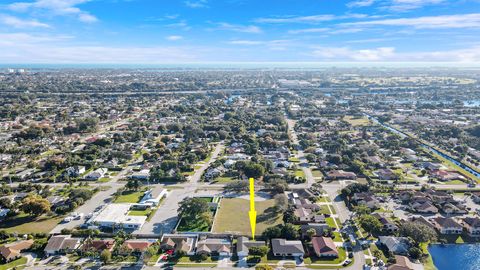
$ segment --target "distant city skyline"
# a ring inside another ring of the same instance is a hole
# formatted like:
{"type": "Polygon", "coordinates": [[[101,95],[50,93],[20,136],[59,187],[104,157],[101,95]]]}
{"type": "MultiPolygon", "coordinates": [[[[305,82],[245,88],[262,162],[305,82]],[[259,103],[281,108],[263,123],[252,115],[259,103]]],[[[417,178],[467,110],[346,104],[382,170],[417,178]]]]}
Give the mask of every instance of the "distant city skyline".
{"type": "Polygon", "coordinates": [[[275,1],[231,0],[222,1],[206,0],[174,1],[142,0],[4,0],[0,5],[0,67],[12,63],[91,64],[147,64],[214,63],[296,62],[339,63],[366,65],[405,65],[405,63],[474,66],[480,62],[480,0],[354,0],[349,1],[305,0],[279,0],[275,1]]]}

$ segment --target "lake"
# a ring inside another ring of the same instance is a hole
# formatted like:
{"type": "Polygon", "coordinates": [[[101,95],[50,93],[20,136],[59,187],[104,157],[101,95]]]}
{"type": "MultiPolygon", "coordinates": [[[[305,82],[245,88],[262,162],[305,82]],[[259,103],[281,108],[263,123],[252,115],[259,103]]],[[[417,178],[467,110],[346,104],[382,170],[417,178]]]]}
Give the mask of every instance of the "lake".
{"type": "Polygon", "coordinates": [[[432,255],[433,261],[438,270],[476,270],[480,269],[480,244],[460,244],[440,245],[430,245],[428,249],[431,255],[432,255]]]}

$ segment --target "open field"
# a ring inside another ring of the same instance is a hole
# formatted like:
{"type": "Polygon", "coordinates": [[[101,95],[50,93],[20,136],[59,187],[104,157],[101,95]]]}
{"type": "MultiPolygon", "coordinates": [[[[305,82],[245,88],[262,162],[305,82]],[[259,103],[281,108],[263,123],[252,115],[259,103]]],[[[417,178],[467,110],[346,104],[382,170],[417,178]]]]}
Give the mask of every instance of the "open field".
{"type": "MultiPolygon", "coordinates": [[[[251,232],[248,214],[249,208],[249,201],[245,199],[241,199],[237,198],[233,199],[224,199],[221,200],[219,208],[215,218],[215,222],[213,232],[233,232],[247,235],[251,234],[251,232]]],[[[265,201],[256,202],[257,219],[256,234],[259,235],[267,228],[282,223],[282,216],[274,212],[275,200],[267,200],[265,201]]]]}
{"type": "Polygon", "coordinates": [[[349,123],[353,126],[364,126],[369,124],[369,120],[365,117],[359,117],[359,118],[352,116],[346,116],[342,119],[345,121],[349,123]]]}
{"type": "Polygon", "coordinates": [[[5,230],[6,232],[13,233],[15,232],[20,234],[33,233],[48,233],[64,218],[60,217],[51,217],[43,216],[36,219],[28,215],[21,214],[3,221],[0,224],[0,230],[5,230]]]}
{"type": "Polygon", "coordinates": [[[138,192],[130,191],[124,191],[121,195],[116,198],[114,202],[117,203],[137,203],[140,201],[144,194],[144,191],[136,191],[138,192]]]}

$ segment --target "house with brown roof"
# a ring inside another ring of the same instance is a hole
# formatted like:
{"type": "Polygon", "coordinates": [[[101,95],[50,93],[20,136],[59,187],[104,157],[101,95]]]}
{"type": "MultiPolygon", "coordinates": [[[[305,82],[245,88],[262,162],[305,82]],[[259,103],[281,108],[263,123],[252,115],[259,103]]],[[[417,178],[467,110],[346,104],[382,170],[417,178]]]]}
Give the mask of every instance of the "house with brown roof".
{"type": "Polygon", "coordinates": [[[398,231],[398,226],[388,217],[384,214],[378,213],[373,213],[372,216],[373,216],[379,220],[382,223],[383,227],[383,231],[392,233],[398,231]]]}
{"type": "Polygon", "coordinates": [[[305,253],[302,242],[297,240],[276,239],[272,239],[271,242],[272,249],[272,253],[276,256],[284,256],[303,257],[305,253]]]}
{"type": "Polygon", "coordinates": [[[48,255],[61,254],[70,252],[78,249],[78,248],[81,244],[82,239],[80,238],[72,238],[71,235],[55,235],[51,237],[50,238],[44,250],[44,252],[48,255]]]}
{"type": "Polygon", "coordinates": [[[432,223],[438,231],[442,234],[461,234],[463,230],[463,227],[452,218],[438,217],[432,219],[432,223]]]}
{"type": "Polygon", "coordinates": [[[412,263],[408,258],[408,257],[397,255],[395,255],[395,259],[396,263],[389,266],[388,269],[389,270],[413,270],[415,269],[412,263]]]}
{"type": "Polygon", "coordinates": [[[195,249],[197,241],[197,235],[191,234],[164,234],[161,239],[161,248],[164,250],[172,250],[176,253],[180,251],[188,255],[194,255],[195,253],[194,249],[195,249]]]}
{"type": "Polygon", "coordinates": [[[332,170],[328,172],[326,178],[330,180],[356,180],[357,177],[355,173],[351,172],[347,172],[342,170],[332,170]]]}
{"type": "Polygon", "coordinates": [[[480,237],[480,218],[476,217],[467,217],[462,220],[462,224],[470,236],[475,237],[480,237]]]}
{"type": "Polygon", "coordinates": [[[333,238],[327,237],[319,237],[317,236],[312,238],[312,243],[314,250],[315,254],[319,257],[338,257],[338,251],[335,244],[332,239],[333,238]]]}
{"type": "Polygon", "coordinates": [[[122,248],[123,250],[127,250],[130,252],[143,253],[148,248],[157,242],[157,240],[155,239],[129,239],[131,240],[127,240],[123,243],[122,248]]]}
{"type": "Polygon", "coordinates": [[[231,239],[223,238],[207,238],[198,241],[197,246],[196,254],[217,255],[217,254],[221,256],[230,256],[231,254],[232,244],[230,240],[231,239]]]}
{"type": "Polygon", "coordinates": [[[112,251],[114,248],[115,244],[115,240],[113,239],[86,239],[80,249],[84,252],[91,251],[101,252],[104,250],[112,251]]]}
{"type": "Polygon", "coordinates": [[[24,250],[28,249],[33,245],[34,241],[34,240],[30,239],[28,240],[22,240],[11,243],[1,246],[0,247],[0,254],[6,262],[8,262],[16,259],[20,257],[21,257],[21,252],[24,250]]]}

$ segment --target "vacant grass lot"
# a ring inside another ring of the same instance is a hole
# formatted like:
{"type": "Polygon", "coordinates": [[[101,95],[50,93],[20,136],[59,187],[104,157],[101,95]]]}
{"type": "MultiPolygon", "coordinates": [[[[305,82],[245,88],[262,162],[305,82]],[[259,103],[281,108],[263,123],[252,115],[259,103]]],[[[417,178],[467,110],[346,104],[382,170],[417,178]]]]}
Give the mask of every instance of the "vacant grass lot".
{"type": "Polygon", "coordinates": [[[369,120],[365,117],[358,117],[350,116],[346,116],[342,119],[345,121],[349,123],[353,126],[364,126],[369,124],[369,120]]]}
{"type": "Polygon", "coordinates": [[[140,201],[144,194],[144,191],[124,191],[121,195],[116,198],[114,202],[117,203],[137,203],[140,201]]]}
{"type": "Polygon", "coordinates": [[[5,230],[6,232],[13,233],[15,232],[20,234],[37,233],[47,233],[51,231],[57,224],[61,222],[62,217],[54,217],[42,216],[37,218],[24,214],[19,214],[19,215],[7,219],[0,222],[0,230],[5,230]]]}
{"type": "MultiPolygon", "coordinates": [[[[216,215],[213,232],[223,233],[224,232],[233,232],[247,235],[251,234],[251,232],[248,214],[249,208],[249,200],[237,198],[231,199],[223,198],[220,203],[220,206],[216,215]]],[[[257,214],[256,234],[259,235],[267,228],[279,224],[283,223],[281,215],[277,214],[274,210],[275,200],[265,200],[267,201],[255,202],[257,214]]]]}

